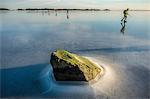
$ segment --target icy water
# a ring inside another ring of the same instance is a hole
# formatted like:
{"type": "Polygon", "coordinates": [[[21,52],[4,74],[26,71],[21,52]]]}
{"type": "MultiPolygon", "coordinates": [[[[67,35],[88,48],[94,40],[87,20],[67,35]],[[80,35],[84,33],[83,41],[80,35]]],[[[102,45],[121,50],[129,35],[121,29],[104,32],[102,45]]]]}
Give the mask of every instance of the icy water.
{"type": "Polygon", "coordinates": [[[19,12],[15,11],[0,11],[0,22],[1,20],[0,29],[0,48],[1,56],[0,54],[1,65],[1,97],[6,97],[29,98],[33,97],[40,98],[61,98],[59,99],[67,98],[100,99],[146,99],[150,98],[150,29],[150,12],[146,11],[130,11],[130,16],[128,16],[126,24],[124,28],[120,23],[120,21],[123,15],[121,11],[96,11],[98,12],[90,11],[70,11],[67,13],[64,11],[56,11],[58,12],[50,11],[32,11],[28,12],[22,11],[19,12]],[[97,63],[105,68],[105,74],[100,78],[98,82],[89,85],[75,84],[59,84],[55,82],[52,76],[51,67],[49,63],[50,57],[50,53],[58,48],[65,49],[69,51],[86,57],[97,63]],[[123,32],[120,32],[122,28],[123,32]]]}

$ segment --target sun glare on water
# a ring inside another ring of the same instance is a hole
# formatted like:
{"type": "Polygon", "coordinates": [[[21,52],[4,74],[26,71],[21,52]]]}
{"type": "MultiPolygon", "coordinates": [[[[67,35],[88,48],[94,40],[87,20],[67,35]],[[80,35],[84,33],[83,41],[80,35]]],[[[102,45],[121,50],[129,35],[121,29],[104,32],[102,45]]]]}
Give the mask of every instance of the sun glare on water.
{"type": "MultiPolygon", "coordinates": [[[[96,83],[90,85],[93,89],[95,94],[98,95],[100,95],[100,93],[108,95],[112,95],[115,94],[115,90],[114,90],[116,85],[116,81],[117,83],[118,81],[119,76],[118,76],[113,68],[114,67],[110,64],[107,64],[102,61],[96,59],[91,57],[85,57],[87,58],[94,62],[96,64],[103,67],[104,68],[104,72],[103,70],[104,74],[99,79],[96,83]]],[[[118,84],[117,87],[119,86],[118,84]]]]}

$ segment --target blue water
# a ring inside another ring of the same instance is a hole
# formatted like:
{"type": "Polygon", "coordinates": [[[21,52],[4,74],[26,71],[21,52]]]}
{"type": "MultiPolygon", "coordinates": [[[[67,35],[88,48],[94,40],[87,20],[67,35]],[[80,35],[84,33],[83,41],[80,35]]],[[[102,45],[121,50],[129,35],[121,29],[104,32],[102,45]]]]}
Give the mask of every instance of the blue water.
{"type": "Polygon", "coordinates": [[[21,12],[14,11],[2,12],[1,10],[0,15],[1,20],[0,33],[0,49],[1,53],[0,58],[1,62],[0,67],[1,65],[1,97],[39,97],[64,98],[69,97],[73,98],[78,97],[84,98],[88,97],[93,98],[111,98],[120,99],[120,97],[133,99],[138,97],[139,98],[149,98],[149,84],[150,58],[149,54],[150,50],[150,17],[150,12],[146,11],[130,11],[130,16],[128,16],[127,21],[125,28],[124,33],[120,32],[122,27],[120,21],[123,15],[121,11],[71,11],[67,14],[65,11],[61,11],[55,12],[54,11],[46,12],[40,11],[32,12],[19,11],[21,12]],[[99,64],[104,66],[106,70],[105,74],[97,83],[90,85],[85,86],[79,85],[61,85],[54,83],[52,77],[51,66],[49,63],[50,57],[50,53],[58,48],[62,48],[81,55],[91,58],[99,64]]]}

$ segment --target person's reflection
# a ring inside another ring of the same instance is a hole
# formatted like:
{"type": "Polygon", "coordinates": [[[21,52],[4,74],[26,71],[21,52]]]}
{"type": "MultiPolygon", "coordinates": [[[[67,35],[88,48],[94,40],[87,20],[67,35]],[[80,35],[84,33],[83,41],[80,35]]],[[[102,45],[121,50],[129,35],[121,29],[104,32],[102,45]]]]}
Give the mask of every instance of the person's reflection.
{"type": "Polygon", "coordinates": [[[50,11],[48,9],[48,14],[50,17],[50,11]]]}
{"type": "Polygon", "coordinates": [[[67,19],[69,19],[69,10],[67,10],[66,16],[67,14],[67,19]]]}
{"type": "Polygon", "coordinates": [[[55,10],[55,16],[57,16],[57,10],[55,10]]]}
{"type": "Polygon", "coordinates": [[[44,17],[44,11],[41,11],[41,12],[44,17]]]}
{"type": "Polygon", "coordinates": [[[123,35],[125,33],[126,23],[126,21],[122,22],[121,21],[121,25],[122,27],[120,31],[123,35]]]}
{"type": "Polygon", "coordinates": [[[129,8],[127,8],[127,9],[123,11],[124,16],[121,20],[121,26],[122,26],[120,31],[123,35],[125,33],[125,29],[127,21],[127,19],[129,8]]]}

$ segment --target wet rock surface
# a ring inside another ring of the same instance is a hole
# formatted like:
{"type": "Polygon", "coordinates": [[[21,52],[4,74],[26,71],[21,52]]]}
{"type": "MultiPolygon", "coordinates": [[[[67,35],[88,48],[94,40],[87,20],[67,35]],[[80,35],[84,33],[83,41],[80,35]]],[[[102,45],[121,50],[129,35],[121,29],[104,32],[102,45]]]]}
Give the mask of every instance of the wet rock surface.
{"type": "Polygon", "coordinates": [[[52,64],[54,76],[57,82],[58,81],[89,81],[93,79],[101,72],[102,72],[101,68],[100,68],[95,64],[93,63],[89,60],[83,57],[69,52],[65,50],[57,50],[51,54],[51,58],[50,63],[52,64]]]}

